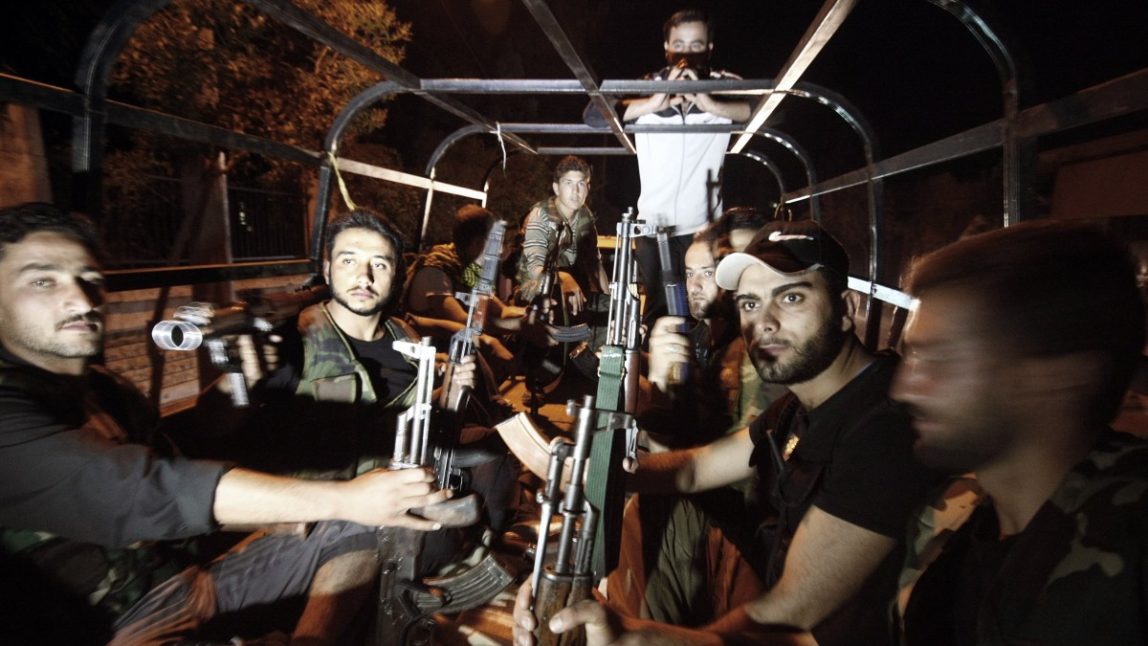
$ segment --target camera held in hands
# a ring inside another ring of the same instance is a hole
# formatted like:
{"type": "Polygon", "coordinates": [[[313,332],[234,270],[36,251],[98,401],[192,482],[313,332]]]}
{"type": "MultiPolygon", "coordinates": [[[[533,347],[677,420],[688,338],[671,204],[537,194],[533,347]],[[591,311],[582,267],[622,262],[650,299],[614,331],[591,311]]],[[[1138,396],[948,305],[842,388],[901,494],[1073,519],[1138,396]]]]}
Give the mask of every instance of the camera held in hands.
{"type": "Polygon", "coordinates": [[[692,69],[699,80],[705,80],[710,78],[710,69],[708,63],[710,56],[710,51],[692,52],[672,52],[667,52],[667,59],[670,66],[685,69],[692,69]]]}

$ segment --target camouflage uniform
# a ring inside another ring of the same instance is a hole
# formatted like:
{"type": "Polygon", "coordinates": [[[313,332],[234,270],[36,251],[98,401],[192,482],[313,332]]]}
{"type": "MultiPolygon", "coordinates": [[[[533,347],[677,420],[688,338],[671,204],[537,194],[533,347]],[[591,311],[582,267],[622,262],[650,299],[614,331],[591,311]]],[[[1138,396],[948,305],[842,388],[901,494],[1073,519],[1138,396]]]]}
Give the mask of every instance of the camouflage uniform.
{"type": "Polygon", "coordinates": [[[453,242],[434,246],[426,253],[418,257],[416,261],[409,267],[405,280],[403,292],[406,296],[406,310],[416,314],[425,314],[425,312],[414,310],[410,304],[411,285],[417,273],[424,268],[438,269],[444,273],[450,282],[452,291],[451,296],[458,292],[468,292],[476,285],[481,272],[481,266],[474,262],[464,265],[453,242]]]}
{"type": "MultiPolygon", "coordinates": [[[[321,401],[376,403],[378,399],[366,368],[356,358],[349,342],[333,320],[324,303],[309,307],[299,314],[298,325],[304,350],[302,372],[295,394],[321,401]]],[[[382,322],[387,338],[418,342],[418,335],[403,321],[396,318],[386,318],[382,322]]],[[[413,381],[402,390],[401,394],[383,405],[387,408],[408,408],[415,400],[415,385],[413,381]]],[[[418,364],[414,358],[407,357],[407,362],[413,366],[418,364]]]]}
{"type": "Polygon", "coordinates": [[[520,290],[517,297],[520,302],[530,302],[538,295],[539,283],[533,277],[532,271],[544,267],[548,257],[556,251],[556,267],[550,269],[576,270],[572,274],[584,291],[596,283],[597,269],[601,262],[597,246],[597,235],[595,219],[590,209],[584,206],[578,209],[569,222],[564,221],[559,212],[554,197],[535,204],[531,211],[538,208],[538,213],[533,217],[528,216],[523,224],[523,247],[519,261],[516,281],[520,290]]]}
{"type": "MultiPolygon", "coordinates": [[[[411,375],[392,375],[398,394],[381,402],[367,367],[357,359],[349,340],[333,321],[325,302],[303,309],[294,325],[283,330],[284,341],[280,345],[285,365],[256,388],[257,399],[263,404],[257,412],[259,422],[247,424],[244,441],[249,445],[234,456],[244,464],[264,470],[315,479],[346,479],[387,464],[393,450],[395,414],[414,404],[416,360],[403,354],[402,359],[411,369],[411,375]],[[266,451],[267,446],[277,447],[275,452],[266,451]]],[[[418,338],[406,323],[396,318],[384,318],[380,324],[388,339],[414,341],[418,338]]]]}
{"type": "Polygon", "coordinates": [[[1074,467],[1024,530],[1011,538],[997,569],[980,572],[969,556],[979,528],[993,533],[985,539],[990,543],[999,533],[991,503],[970,478],[955,480],[938,503],[928,508],[911,530],[909,552],[901,577],[901,589],[892,610],[901,644],[932,644],[958,643],[955,633],[979,644],[1148,644],[1148,444],[1111,431],[1099,440],[1087,458],[1074,467]],[[953,611],[953,589],[978,576],[989,582],[978,607],[964,616],[953,611]],[[975,614],[975,626],[967,624],[975,614]]]}
{"type": "MultiPolygon", "coordinates": [[[[397,415],[415,404],[417,360],[402,354],[402,359],[412,370],[407,384],[400,381],[408,375],[387,375],[401,391],[387,401],[381,401],[366,366],[357,359],[350,342],[331,317],[325,304],[316,304],[301,312],[294,331],[302,338],[284,340],[287,365],[280,371],[290,376],[278,386],[290,386],[293,398],[269,393],[269,419],[259,426],[271,427],[269,438],[260,440],[263,445],[275,445],[276,437],[287,431],[285,439],[279,443],[278,462],[270,466],[258,463],[261,467],[309,478],[346,478],[388,465],[393,451],[397,415]]],[[[516,464],[492,430],[467,424],[462,442],[473,445],[475,455],[499,455],[484,461],[471,457],[472,465],[466,467],[470,489],[482,497],[491,526],[502,528],[514,514],[510,501],[515,495],[516,464]]],[[[392,316],[380,322],[388,339],[418,342],[418,336],[405,321],[392,316]]]]}

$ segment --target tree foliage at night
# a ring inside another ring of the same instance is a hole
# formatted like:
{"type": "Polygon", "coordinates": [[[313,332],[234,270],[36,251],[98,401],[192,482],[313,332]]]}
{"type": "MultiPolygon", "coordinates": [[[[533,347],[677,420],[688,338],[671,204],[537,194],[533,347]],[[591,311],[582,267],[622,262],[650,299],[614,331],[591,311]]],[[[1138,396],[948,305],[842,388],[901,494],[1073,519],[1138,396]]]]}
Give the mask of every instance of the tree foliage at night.
{"type": "MultiPolygon", "coordinates": [[[[112,75],[112,97],[162,112],[285,143],[318,150],[335,117],[358,92],[382,80],[379,74],[312,40],[243,3],[226,0],[176,1],[140,25],[122,53],[112,75]]],[[[189,164],[203,167],[220,152],[210,146],[136,130],[127,138],[111,139],[105,174],[110,210],[121,214],[107,223],[130,236],[131,222],[152,201],[157,190],[149,175],[173,177],[185,171],[189,164]]],[[[410,24],[399,20],[391,7],[381,0],[296,0],[297,5],[391,61],[400,64],[412,35],[410,24]]],[[[227,151],[230,181],[300,195],[307,193],[315,177],[315,168],[238,151],[227,151]]],[[[362,113],[345,134],[346,139],[382,128],[386,124],[387,108],[378,105],[362,113]]]]}

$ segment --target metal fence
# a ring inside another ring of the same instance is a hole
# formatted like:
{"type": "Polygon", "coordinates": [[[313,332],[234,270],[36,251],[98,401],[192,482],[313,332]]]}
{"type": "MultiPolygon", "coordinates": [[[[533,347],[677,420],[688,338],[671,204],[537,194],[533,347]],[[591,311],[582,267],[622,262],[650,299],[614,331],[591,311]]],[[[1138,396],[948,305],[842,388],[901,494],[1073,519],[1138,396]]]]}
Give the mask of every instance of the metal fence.
{"type": "MultiPolygon", "coordinates": [[[[117,205],[114,199],[109,200],[105,228],[105,243],[109,253],[108,265],[116,269],[189,265],[189,258],[178,248],[181,235],[188,236],[189,232],[181,232],[187,212],[181,190],[180,180],[172,177],[147,176],[143,187],[131,204],[117,205]]],[[[305,195],[250,187],[228,186],[227,199],[231,259],[237,262],[306,258],[306,215],[307,199],[305,195]]]]}

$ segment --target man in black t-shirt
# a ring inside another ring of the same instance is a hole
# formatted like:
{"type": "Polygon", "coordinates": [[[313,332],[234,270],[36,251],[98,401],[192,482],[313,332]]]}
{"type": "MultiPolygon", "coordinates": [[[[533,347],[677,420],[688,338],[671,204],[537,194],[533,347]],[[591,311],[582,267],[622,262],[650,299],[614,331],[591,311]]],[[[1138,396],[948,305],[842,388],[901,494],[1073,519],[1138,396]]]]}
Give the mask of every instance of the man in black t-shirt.
{"type": "MultiPolygon", "coordinates": [[[[895,591],[902,540],[912,508],[925,499],[931,475],[912,461],[913,436],[907,416],[889,402],[887,394],[897,361],[895,356],[868,352],[853,333],[858,294],[846,290],[848,259],[840,244],[813,222],[776,223],[761,230],[744,252],[729,255],[717,266],[717,284],[734,292],[742,331],[752,360],[763,381],[786,384],[791,391],[748,428],[699,448],[644,457],[630,483],[636,492],[706,492],[757,473],[765,485],[772,521],[746,543],[729,547],[729,537],[707,536],[695,546],[674,545],[672,530],[657,540],[644,536],[646,562],[622,563],[611,576],[611,606],[642,593],[647,574],[670,568],[682,583],[680,601],[688,612],[710,612],[694,626],[709,622],[702,631],[635,619],[609,617],[613,611],[592,601],[561,611],[550,624],[559,632],[586,623],[592,645],[616,640],[619,628],[654,641],[673,635],[687,643],[720,637],[748,641],[801,642],[810,636],[782,634],[767,626],[782,624],[810,631],[820,645],[887,642],[886,608],[895,591]],[[754,585],[729,562],[744,557],[756,562],[765,585],[749,598],[737,585],[754,585]],[[694,554],[709,550],[707,571],[692,577],[694,554]]],[[[526,607],[528,585],[523,586],[515,614],[517,643],[524,643],[535,622],[526,607]]],[[[644,604],[634,614],[650,617],[653,609],[644,604]]]]}

